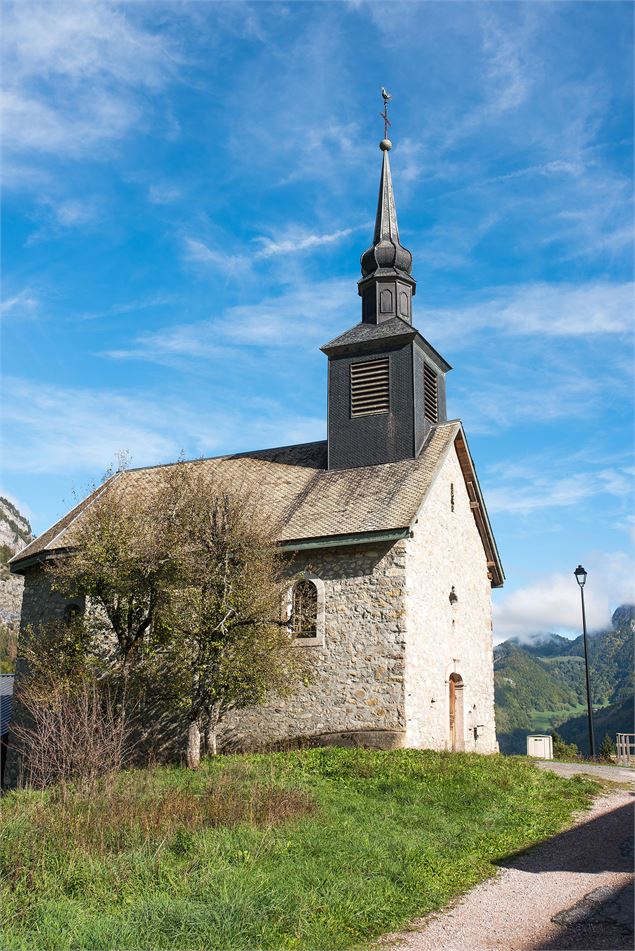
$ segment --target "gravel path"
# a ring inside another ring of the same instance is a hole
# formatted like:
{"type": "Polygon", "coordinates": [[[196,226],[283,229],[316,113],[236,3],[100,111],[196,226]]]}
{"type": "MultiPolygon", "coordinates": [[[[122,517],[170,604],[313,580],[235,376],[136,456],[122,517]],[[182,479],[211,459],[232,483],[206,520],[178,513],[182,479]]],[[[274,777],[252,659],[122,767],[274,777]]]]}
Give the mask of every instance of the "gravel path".
{"type": "Polygon", "coordinates": [[[635,783],[635,770],[631,768],[608,765],[582,763],[584,764],[540,760],[536,760],[535,764],[538,768],[554,772],[565,777],[570,777],[580,773],[612,782],[627,783],[635,783]]]}
{"type": "Polygon", "coordinates": [[[412,924],[415,931],[383,937],[381,944],[390,946],[391,951],[526,951],[540,949],[633,949],[632,907],[633,825],[634,791],[616,788],[597,799],[589,812],[584,813],[573,828],[518,856],[500,863],[503,867],[496,877],[478,886],[444,912],[412,924]]]}

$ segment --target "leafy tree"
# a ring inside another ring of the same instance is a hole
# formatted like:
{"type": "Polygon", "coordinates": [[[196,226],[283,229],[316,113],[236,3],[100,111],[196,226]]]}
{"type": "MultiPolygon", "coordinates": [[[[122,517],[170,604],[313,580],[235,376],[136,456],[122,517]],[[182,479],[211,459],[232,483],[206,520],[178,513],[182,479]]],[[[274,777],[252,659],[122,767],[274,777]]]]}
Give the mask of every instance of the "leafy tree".
{"type": "Polygon", "coordinates": [[[86,599],[87,619],[84,628],[90,635],[92,652],[108,658],[126,683],[132,677],[135,684],[159,699],[166,710],[186,717],[188,725],[188,761],[193,767],[199,764],[202,733],[209,751],[216,752],[218,726],[230,710],[262,703],[271,690],[286,694],[302,674],[302,653],[296,649],[282,607],[290,581],[287,566],[276,543],[276,532],[258,499],[243,488],[228,485],[196,463],[182,463],[154,471],[141,481],[135,472],[118,474],[75,522],[68,552],[56,559],[50,569],[54,587],[69,597],[86,599]]]}
{"type": "Polygon", "coordinates": [[[230,710],[261,704],[272,690],[281,695],[288,694],[304,671],[303,652],[296,650],[283,607],[290,582],[287,564],[276,543],[274,527],[256,497],[245,489],[238,491],[217,478],[211,478],[200,465],[185,465],[166,470],[162,493],[164,500],[161,506],[175,512],[174,538],[178,583],[170,587],[168,599],[153,630],[155,648],[152,654],[163,683],[170,684],[172,705],[185,713],[188,723],[188,764],[194,768],[199,764],[202,732],[208,752],[216,753],[218,726],[230,710]]]}
{"type": "Polygon", "coordinates": [[[9,674],[14,672],[17,655],[17,632],[14,624],[8,624],[0,619],[0,674],[9,674]]]}
{"type": "Polygon", "coordinates": [[[74,526],[69,551],[53,561],[48,568],[54,588],[70,598],[85,598],[88,604],[93,639],[102,640],[104,648],[110,651],[113,662],[119,665],[123,675],[127,676],[139,650],[148,637],[156,613],[166,601],[168,591],[178,580],[171,544],[172,513],[161,508],[161,492],[137,492],[130,474],[114,476],[99,496],[83,513],[74,526]]]}

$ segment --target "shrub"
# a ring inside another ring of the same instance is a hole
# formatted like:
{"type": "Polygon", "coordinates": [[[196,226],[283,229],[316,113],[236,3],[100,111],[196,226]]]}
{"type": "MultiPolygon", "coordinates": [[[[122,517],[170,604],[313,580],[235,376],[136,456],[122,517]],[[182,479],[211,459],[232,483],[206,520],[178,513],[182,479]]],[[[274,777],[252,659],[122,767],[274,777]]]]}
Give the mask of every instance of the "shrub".
{"type": "Polygon", "coordinates": [[[575,743],[567,743],[557,731],[553,730],[551,734],[553,741],[553,753],[555,760],[574,761],[581,758],[581,754],[579,749],[575,743]]]}
{"type": "Polygon", "coordinates": [[[604,737],[600,746],[599,753],[600,759],[608,762],[612,762],[616,754],[616,749],[615,744],[609,734],[605,733],[604,737]]]}
{"type": "Polygon", "coordinates": [[[70,781],[84,789],[93,789],[99,779],[121,770],[127,760],[132,748],[131,731],[124,703],[116,700],[109,686],[92,671],[71,683],[52,679],[46,684],[40,679],[26,678],[20,689],[19,700],[22,710],[22,721],[15,726],[13,732],[20,756],[21,784],[41,789],[58,782],[63,790],[70,781]]]}

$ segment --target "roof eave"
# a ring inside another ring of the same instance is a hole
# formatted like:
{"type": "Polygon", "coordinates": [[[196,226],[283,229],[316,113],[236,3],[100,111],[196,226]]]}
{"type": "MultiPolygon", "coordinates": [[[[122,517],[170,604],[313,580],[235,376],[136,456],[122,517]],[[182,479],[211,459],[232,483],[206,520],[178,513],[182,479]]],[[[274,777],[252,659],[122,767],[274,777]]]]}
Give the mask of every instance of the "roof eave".
{"type": "Polygon", "coordinates": [[[429,342],[419,331],[416,331],[416,338],[422,347],[438,364],[444,373],[445,372],[451,371],[453,368],[445,359],[429,342]]]}
{"type": "Polygon", "coordinates": [[[372,338],[365,340],[337,343],[337,341],[326,344],[319,349],[328,356],[338,353],[345,353],[346,351],[363,352],[370,352],[377,349],[386,350],[415,339],[418,333],[414,328],[388,336],[372,338]]]}
{"type": "Polygon", "coordinates": [[[280,548],[284,551],[297,551],[322,548],[343,547],[354,545],[390,542],[410,537],[411,531],[409,527],[402,527],[397,529],[360,532],[355,533],[286,540],[280,541],[280,548]]]}
{"type": "MultiPolygon", "coordinates": [[[[408,526],[390,530],[381,530],[333,535],[281,540],[278,545],[282,551],[295,551],[369,544],[395,541],[409,537],[411,530],[408,526]]],[[[55,557],[63,557],[72,551],[71,546],[52,550],[45,550],[10,564],[11,571],[15,574],[21,574],[29,568],[42,563],[55,557]]]]}
{"type": "Polygon", "coordinates": [[[461,424],[454,443],[460,441],[462,448],[457,448],[457,455],[467,483],[466,467],[472,477],[471,484],[474,494],[474,499],[470,498],[473,514],[485,548],[488,569],[491,575],[491,585],[494,589],[504,586],[505,575],[493,532],[476,472],[462,424],[461,424]]]}
{"type": "Polygon", "coordinates": [[[16,556],[8,562],[8,566],[12,574],[21,574],[28,569],[56,557],[64,556],[72,550],[69,546],[63,548],[49,549],[45,549],[32,555],[21,558],[16,556]]]}

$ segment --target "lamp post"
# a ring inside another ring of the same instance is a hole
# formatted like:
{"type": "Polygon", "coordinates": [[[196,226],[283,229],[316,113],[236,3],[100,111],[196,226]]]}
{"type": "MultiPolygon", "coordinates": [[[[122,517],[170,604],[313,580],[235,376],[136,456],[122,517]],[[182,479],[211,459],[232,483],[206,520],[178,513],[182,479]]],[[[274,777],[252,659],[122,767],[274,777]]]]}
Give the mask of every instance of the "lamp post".
{"type": "Polygon", "coordinates": [[[587,576],[586,570],[580,565],[573,571],[580,588],[581,596],[582,617],[586,683],[588,718],[589,746],[591,759],[595,759],[595,749],[592,702],[590,687],[587,636],[584,594],[584,587],[587,576]]]}

